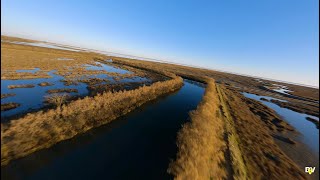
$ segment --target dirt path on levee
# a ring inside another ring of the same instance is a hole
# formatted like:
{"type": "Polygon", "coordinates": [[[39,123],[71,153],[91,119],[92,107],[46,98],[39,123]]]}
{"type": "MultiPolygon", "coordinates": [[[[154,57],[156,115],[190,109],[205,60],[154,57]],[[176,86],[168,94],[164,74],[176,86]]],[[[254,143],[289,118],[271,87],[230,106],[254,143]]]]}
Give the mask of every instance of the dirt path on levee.
{"type": "Polygon", "coordinates": [[[260,118],[251,112],[242,95],[236,92],[234,92],[224,87],[223,85],[217,84],[216,86],[220,104],[220,111],[219,113],[223,115],[225,135],[225,139],[227,146],[225,154],[226,162],[226,168],[229,174],[227,179],[284,179],[282,178],[291,179],[308,179],[308,178],[301,168],[300,168],[287,156],[286,156],[274,141],[266,126],[260,118]]]}

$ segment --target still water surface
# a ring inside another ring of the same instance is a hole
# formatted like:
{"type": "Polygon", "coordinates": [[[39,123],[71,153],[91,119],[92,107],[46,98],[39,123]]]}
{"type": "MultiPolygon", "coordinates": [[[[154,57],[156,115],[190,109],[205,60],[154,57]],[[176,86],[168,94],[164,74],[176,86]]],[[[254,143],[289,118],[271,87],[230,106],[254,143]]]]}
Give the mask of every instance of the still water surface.
{"type": "Polygon", "coordinates": [[[174,93],[147,104],[127,115],[101,127],[89,131],[70,140],[64,141],[48,149],[37,152],[26,157],[12,162],[8,165],[1,168],[2,172],[0,176],[4,179],[30,179],[34,180],[39,179],[64,179],[68,180],[73,179],[159,179],[173,179],[166,173],[170,159],[174,159],[177,151],[176,142],[176,137],[177,133],[181,127],[188,119],[188,112],[196,108],[204,93],[204,87],[198,84],[195,84],[188,80],[184,80],[184,85],[180,90],[174,93]]]}
{"type": "MultiPolygon", "coordinates": [[[[4,94],[9,93],[13,93],[17,95],[1,99],[1,104],[6,103],[13,102],[21,104],[19,107],[6,111],[1,111],[1,118],[3,119],[6,117],[18,114],[25,113],[31,110],[36,110],[42,108],[44,104],[45,97],[49,95],[46,91],[52,89],[68,88],[77,89],[79,93],[68,93],[72,96],[85,96],[89,94],[87,87],[88,85],[80,82],[76,85],[65,86],[61,80],[66,79],[62,76],[55,74],[55,69],[47,73],[53,78],[20,79],[18,80],[1,80],[1,93],[4,94]],[[22,84],[31,84],[36,86],[32,88],[21,88],[9,89],[7,85],[19,85],[22,84]],[[48,82],[54,84],[51,86],[39,86],[38,84],[43,82],[48,82]]],[[[138,82],[151,82],[148,78],[138,76],[130,78],[124,78],[116,82],[113,77],[106,74],[95,74],[97,75],[83,76],[78,79],[85,79],[96,78],[107,79],[109,84],[117,83],[138,82]]],[[[96,62],[97,66],[89,65],[85,65],[87,70],[103,70],[109,72],[113,72],[121,74],[131,74],[132,72],[119,68],[107,65],[102,63],[96,62]]],[[[36,68],[32,70],[17,70],[17,72],[27,72],[34,73],[40,70],[39,68],[36,68]]]]}
{"type": "MultiPolygon", "coordinates": [[[[317,154],[319,153],[319,129],[316,128],[316,125],[306,119],[306,117],[310,117],[319,121],[319,118],[317,117],[301,113],[296,112],[286,108],[283,108],[271,102],[267,102],[260,99],[262,97],[267,97],[265,96],[259,96],[254,94],[246,93],[245,92],[242,94],[246,97],[259,101],[265,105],[272,109],[291,125],[298,131],[301,133],[300,140],[304,143],[311,148],[314,153],[317,154]]],[[[267,99],[276,99],[270,97],[267,99]]]]}

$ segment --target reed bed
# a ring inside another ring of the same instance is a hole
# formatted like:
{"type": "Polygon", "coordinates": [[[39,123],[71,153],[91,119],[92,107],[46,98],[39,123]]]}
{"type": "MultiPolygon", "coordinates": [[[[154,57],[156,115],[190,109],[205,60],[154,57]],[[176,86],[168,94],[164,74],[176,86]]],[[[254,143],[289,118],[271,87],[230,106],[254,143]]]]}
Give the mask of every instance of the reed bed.
{"type": "Polygon", "coordinates": [[[37,85],[39,86],[43,86],[41,87],[47,86],[51,86],[55,84],[48,82],[42,82],[37,85]]]}
{"type": "Polygon", "coordinates": [[[8,103],[1,104],[1,111],[5,111],[9,110],[14,109],[20,106],[20,105],[21,104],[17,103],[10,102],[8,103]]]}
{"type": "Polygon", "coordinates": [[[181,87],[183,83],[182,78],[172,75],[173,79],[162,82],[157,82],[149,86],[144,86],[131,91],[107,92],[91,97],[87,97],[63,105],[54,109],[49,110],[45,112],[41,111],[34,113],[30,113],[23,117],[12,121],[8,124],[1,124],[1,165],[5,165],[11,160],[25,156],[38,150],[49,147],[59,142],[73,137],[80,133],[86,132],[90,129],[107,123],[131,111],[145,103],[167,93],[173,92],[181,87]]]}
{"type": "Polygon", "coordinates": [[[4,94],[1,94],[1,99],[8,98],[6,97],[11,97],[17,95],[14,93],[8,93],[4,94]]]}
{"type": "Polygon", "coordinates": [[[230,139],[230,146],[238,145],[238,150],[233,152],[241,151],[241,157],[234,153],[234,157],[242,158],[244,160],[232,167],[235,173],[245,169],[246,174],[238,174],[242,176],[245,175],[247,179],[308,179],[303,171],[303,169],[298,167],[297,164],[284,153],[275,142],[272,136],[272,132],[261,118],[253,113],[249,104],[251,100],[249,100],[242,95],[235,91],[230,90],[219,84],[224,100],[224,103],[228,110],[233,122],[228,125],[234,126],[234,130],[229,132],[233,132],[236,136],[234,140],[230,139]]]}
{"type": "Polygon", "coordinates": [[[28,79],[45,78],[52,78],[48,73],[48,71],[40,71],[35,73],[25,72],[6,71],[1,73],[1,80],[11,80],[28,79]]]}
{"type": "Polygon", "coordinates": [[[10,89],[21,88],[32,88],[36,86],[32,84],[19,84],[17,85],[8,85],[9,90],[10,89]]]}
{"type": "Polygon", "coordinates": [[[176,160],[169,165],[168,172],[173,175],[177,179],[212,179],[210,178],[219,179],[223,179],[227,177],[227,172],[224,166],[225,162],[224,152],[226,147],[226,144],[223,138],[223,119],[218,115],[219,107],[218,103],[219,101],[214,80],[210,79],[207,82],[207,87],[203,98],[196,110],[190,112],[190,116],[191,122],[186,123],[179,132],[177,139],[178,151],[176,160]]]}
{"type": "Polygon", "coordinates": [[[69,88],[62,88],[58,89],[52,89],[45,91],[50,94],[57,93],[72,93],[72,92],[76,93],[79,91],[77,89],[69,88]]]}
{"type": "Polygon", "coordinates": [[[183,125],[182,129],[178,132],[177,141],[178,150],[175,161],[169,163],[168,173],[172,174],[175,179],[233,179],[237,180],[248,179],[307,179],[305,175],[299,167],[291,159],[287,157],[275,143],[268,128],[260,118],[252,113],[244,97],[237,93],[226,89],[224,85],[216,84],[214,80],[201,77],[203,81],[207,82],[207,86],[204,97],[196,110],[190,112],[190,117],[191,121],[183,125]]]}

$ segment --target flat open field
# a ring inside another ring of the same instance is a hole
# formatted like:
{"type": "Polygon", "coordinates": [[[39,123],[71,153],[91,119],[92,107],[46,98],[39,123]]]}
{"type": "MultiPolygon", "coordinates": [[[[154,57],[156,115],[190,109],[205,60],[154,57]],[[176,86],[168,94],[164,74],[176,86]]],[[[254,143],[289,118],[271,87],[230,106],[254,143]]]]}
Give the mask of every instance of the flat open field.
{"type": "Polygon", "coordinates": [[[2,179],[47,179],[80,178],[98,176],[107,179],[287,179],[318,179],[319,157],[319,89],[221,72],[172,64],[117,57],[106,54],[90,52],[83,49],[12,37],[1,36],[1,159],[2,179]],[[316,167],[316,171],[311,176],[303,171],[305,166],[316,167]]]}

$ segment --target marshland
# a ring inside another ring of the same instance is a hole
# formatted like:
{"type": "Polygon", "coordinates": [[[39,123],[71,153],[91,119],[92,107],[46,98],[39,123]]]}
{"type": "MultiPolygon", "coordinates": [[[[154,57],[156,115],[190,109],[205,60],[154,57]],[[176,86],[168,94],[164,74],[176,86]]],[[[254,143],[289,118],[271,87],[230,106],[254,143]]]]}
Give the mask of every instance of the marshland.
{"type": "Polygon", "coordinates": [[[319,131],[318,127],[319,115],[319,90],[302,86],[205,69],[160,62],[154,62],[137,59],[120,57],[102,53],[92,52],[78,48],[6,36],[2,36],[1,49],[1,177],[5,179],[95,179],[99,178],[110,179],[282,179],[315,179],[320,176],[317,171],[310,176],[304,172],[304,166],[319,166],[319,131]]]}

